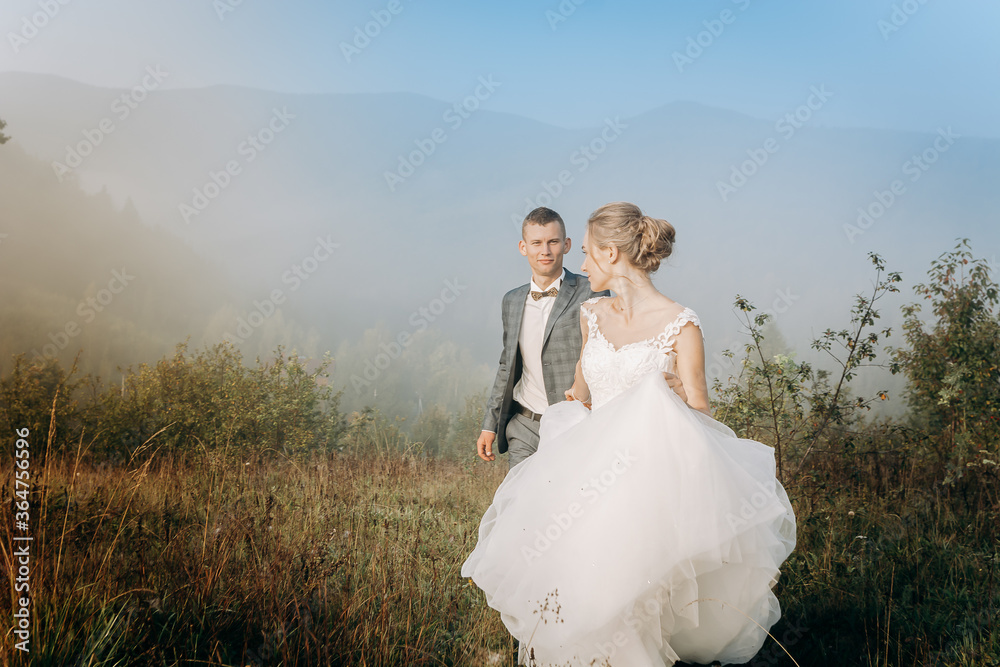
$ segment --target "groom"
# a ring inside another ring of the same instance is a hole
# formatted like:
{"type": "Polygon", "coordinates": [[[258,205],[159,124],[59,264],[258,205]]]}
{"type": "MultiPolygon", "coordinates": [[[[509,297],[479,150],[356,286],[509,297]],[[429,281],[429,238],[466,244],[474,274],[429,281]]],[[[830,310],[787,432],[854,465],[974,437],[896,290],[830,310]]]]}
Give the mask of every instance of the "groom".
{"type": "Polygon", "coordinates": [[[565,400],[564,392],[572,385],[582,342],[579,305],[586,299],[609,292],[593,293],[587,278],[563,269],[563,256],[571,249],[571,239],[567,238],[564,223],[559,214],[544,206],[530,212],[522,224],[522,239],[518,245],[521,254],[527,258],[532,272],[532,282],[507,292],[502,300],[503,350],[492,392],[487,402],[481,434],[477,442],[478,455],[485,461],[495,460],[494,447],[501,453],[509,451],[509,469],[538,450],[540,416],[550,404],[565,400]]]}

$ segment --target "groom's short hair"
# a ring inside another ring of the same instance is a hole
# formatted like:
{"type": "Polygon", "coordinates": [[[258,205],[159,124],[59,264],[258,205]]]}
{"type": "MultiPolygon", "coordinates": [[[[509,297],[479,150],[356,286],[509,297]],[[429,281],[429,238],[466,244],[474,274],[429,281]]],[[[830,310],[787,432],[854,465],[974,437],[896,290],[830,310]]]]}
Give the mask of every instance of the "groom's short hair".
{"type": "Polygon", "coordinates": [[[537,207],[526,216],[522,224],[522,238],[524,238],[526,228],[529,224],[546,225],[554,222],[558,224],[563,238],[566,238],[566,230],[564,221],[558,213],[546,207],[537,207]]]}

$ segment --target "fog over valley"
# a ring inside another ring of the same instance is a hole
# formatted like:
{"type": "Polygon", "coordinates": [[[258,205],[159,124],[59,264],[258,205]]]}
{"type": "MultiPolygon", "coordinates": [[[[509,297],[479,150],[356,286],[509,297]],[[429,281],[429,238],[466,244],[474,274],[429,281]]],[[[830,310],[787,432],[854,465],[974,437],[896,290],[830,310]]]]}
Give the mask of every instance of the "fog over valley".
{"type": "MultiPolygon", "coordinates": [[[[458,408],[490,382],[500,349],[500,300],[506,290],[528,281],[528,266],[516,249],[523,214],[541,204],[561,212],[574,245],[565,266],[579,273],[584,222],[591,211],[607,201],[630,200],[677,227],[676,252],[654,277],[661,291],[699,312],[705,329],[709,376],[724,377],[731,367],[721,352],[748,342],[732,305],[738,293],[773,315],[775,345],[801,359],[820,359],[808,344],[825,329],[847,327],[854,293],[870,291],[875,275],[867,254],[874,251],[904,277],[904,291],[881,305],[886,325],[897,324],[899,305],[914,300],[909,287],[923,279],[931,260],[967,236],[980,256],[997,259],[1000,158],[996,139],[968,136],[959,125],[923,132],[833,127],[824,118],[838,103],[838,90],[824,85],[805,86],[798,103],[769,119],[699,104],[676,102],[633,116],[614,115],[591,127],[569,129],[481,107],[509,83],[488,73],[469,82],[467,94],[449,102],[409,93],[291,94],[231,86],[168,90],[169,70],[150,65],[131,88],[103,88],[45,74],[0,72],[0,115],[12,140],[0,148],[2,211],[0,246],[4,365],[15,352],[57,357],[69,365],[81,349],[80,368],[114,381],[119,366],[154,361],[184,340],[194,347],[230,340],[249,358],[270,356],[279,344],[318,360],[329,351],[349,408],[375,404],[407,414],[430,402],[458,408]]],[[[859,380],[862,386],[900,382],[887,377],[859,380]]]]}

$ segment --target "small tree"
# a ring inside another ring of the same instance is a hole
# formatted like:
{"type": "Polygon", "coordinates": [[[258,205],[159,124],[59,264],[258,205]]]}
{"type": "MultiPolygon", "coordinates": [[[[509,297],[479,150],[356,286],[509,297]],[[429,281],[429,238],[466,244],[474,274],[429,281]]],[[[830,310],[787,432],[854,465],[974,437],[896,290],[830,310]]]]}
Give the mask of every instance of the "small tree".
{"type": "Polygon", "coordinates": [[[897,367],[893,370],[905,372],[908,380],[908,400],[916,420],[937,435],[938,453],[951,469],[948,480],[961,477],[964,469],[992,445],[994,451],[1000,432],[1000,414],[996,408],[1000,399],[1000,320],[995,312],[1000,290],[990,275],[989,265],[986,260],[973,258],[968,239],[961,239],[952,251],[943,254],[931,264],[928,283],[916,285],[913,290],[931,303],[931,312],[935,319],[928,330],[919,316],[922,304],[916,303],[903,307],[906,348],[894,350],[897,367]]]}
{"type": "MultiPolygon", "coordinates": [[[[746,298],[738,296],[734,305],[741,313],[752,342],[745,344],[739,375],[724,386],[717,378],[713,386],[718,397],[716,418],[731,425],[740,436],[767,442],[774,446],[779,480],[786,482],[785,463],[790,453],[799,459],[792,478],[798,476],[808,458],[823,438],[829,438],[832,430],[845,429],[859,421],[873,402],[888,399],[885,390],[867,398],[850,396],[848,385],[860,368],[883,366],[876,362],[879,343],[891,335],[891,328],[876,329],[880,315],[874,305],[888,294],[898,291],[896,284],[902,280],[897,272],[886,272],[882,258],[873,252],[868,256],[877,271],[870,295],[856,295],[849,328],[838,331],[828,329],[812,343],[812,348],[826,353],[839,368],[834,373],[795,361],[787,354],[770,355],[766,350],[764,328],[771,317],[765,313],[750,315],[755,308],[746,298]]],[[[727,350],[723,355],[733,358],[733,354],[727,350]]]]}
{"type": "Polygon", "coordinates": [[[6,127],[7,123],[0,118],[0,145],[5,143],[11,138],[4,134],[2,130],[6,127]]]}

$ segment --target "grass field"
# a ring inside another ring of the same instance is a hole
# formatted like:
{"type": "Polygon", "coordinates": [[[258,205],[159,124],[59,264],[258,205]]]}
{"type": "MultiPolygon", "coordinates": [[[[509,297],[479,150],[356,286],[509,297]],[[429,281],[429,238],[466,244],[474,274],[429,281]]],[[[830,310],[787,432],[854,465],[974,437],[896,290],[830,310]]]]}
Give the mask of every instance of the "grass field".
{"type": "MultiPolygon", "coordinates": [[[[506,461],[480,462],[472,451],[483,420],[483,396],[468,395],[462,414],[429,408],[407,434],[372,407],[347,417],[327,380],[327,357],[317,366],[279,348],[272,357],[249,367],[230,343],[190,353],[185,342],[169,357],[128,370],[118,387],[16,355],[0,386],[0,452],[16,465],[0,467],[3,515],[0,549],[9,595],[0,596],[0,615],[17,623],[19,578],[30,580],[30,655],[14,649],[21,628],[5,629],[0,665],[91,667],[204,665],[246,667],[441,665],[512,665],[513,642],[478,588],[460,576],[460,567],[476,542],[479,521],[506,471],[506,461]],[[29,565],[22,553],[27,532],[31,536],[29,565]],[[14,430],[34,435],[15,444],[14,430]]],[[[740,296],[735,300],[751,342],[734,359],[738,377],[716,378],[715,417],[743,436],[774,446],[779,475],[795,508],[798,540],[776,587],[784,615],[751,665],[898,667],[923,666],[1000,667],[1000,412],[1000,349],[999,286],[990,279],[991,263],[974,258],[965,240],[933,263],[928,284],[915,287],[938,320],[926,331],[916,304],[904,307],[904,346],[882,357],[890,329],[880,329],[875,304],[902,280],[871,253],[876,278],[870,295],[857,295],[847,329],[825,331],[811,346],[829,354],[835,373],[767,348],[763,328],[769,319],[740,296]],[[907,374],[908,416],[893,422],[872,421],[868,409],[889,396],[853,394],[848,384],[857,371],[872,365],[907,374]]]]}
{"type": "MultiPolygon", "coordinates": [[[[460,576],[460,565],[475,544],[479,519],[506,471],[506,462],[448,461],[396,453],[364,456],[331,454],[293,460],[278,456],[243,459],[207,452],[184,461],[162,458],[148,447],[124,467],[79,463],[74,456],[53,457],[37,475],[31,500],[34,542],[31,578],[33,617],[30,664],[67,666],[128,665],[511,665],[511,641],[496,612],[487,607],[481,592],[460,576]]],[[[972,488],[965,498],[949,495],[925,480],[925,470],[902,459],[875,455],[843,461],[820,458],[801,479],[788,485],[798,518],[798,545],[785,567],[777,590],[784,616],[772,632],[796,662],[770,639],[751,665],[1000,665],[998,561],[996,490],[972,488]]],[[[8,631],[2,665],[29,664],[8,631]]],[[[13,577],[11,520],[4,520],[4,571],[13,577]]],[[[12,498],[13,471],[3,475],[3,498],[12,498]]]]}

